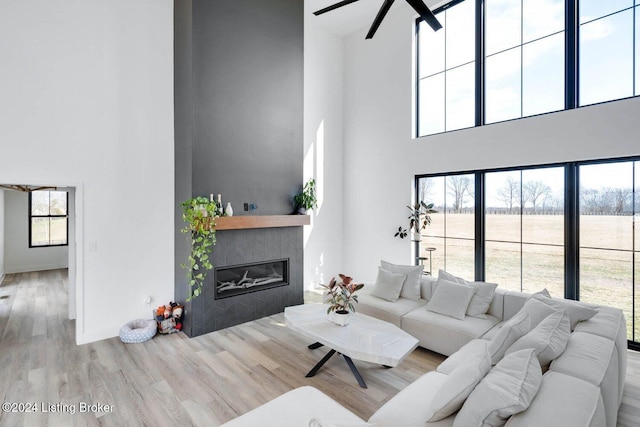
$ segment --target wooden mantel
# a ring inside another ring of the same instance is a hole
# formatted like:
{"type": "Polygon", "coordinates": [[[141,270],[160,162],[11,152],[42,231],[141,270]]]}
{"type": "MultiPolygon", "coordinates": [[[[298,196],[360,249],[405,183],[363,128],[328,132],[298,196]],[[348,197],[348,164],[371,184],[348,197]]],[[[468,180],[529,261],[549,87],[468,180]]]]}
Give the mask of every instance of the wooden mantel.
{"type": "Polygon", "coordinates": [[[260,216],[243,216],[221,217],[216,220],[216,230],[227,230],[246,229],[263,228],[290,227],[301,226],[310,224],[310,215],[262,215],[260,216]]]}

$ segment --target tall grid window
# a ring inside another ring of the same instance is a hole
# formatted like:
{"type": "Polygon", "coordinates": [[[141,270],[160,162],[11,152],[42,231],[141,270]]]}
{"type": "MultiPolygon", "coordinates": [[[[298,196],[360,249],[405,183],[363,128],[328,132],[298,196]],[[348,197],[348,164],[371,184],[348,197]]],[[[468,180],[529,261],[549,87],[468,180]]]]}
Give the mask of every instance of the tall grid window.
{"type": "Polygon", "coordinates": [[[587,105],[610,100],[634,96],[640,94],[637,81],[638,73],[638,31],[636,27],[638,23],[638,1],[630,0],[580,0],[579,31],[580,61],[580,105],[587,105]]]}
{"type": "Polygon", "coordinates": [[[29,247],[38,247],[63,246],[68,244],[68,201],[67,192],[61,191],[33,191],[29,193],[29,247]]]}
{"type": "Polygon", "coordinates": [[[437,213],[431,214],[432,224],[423,231],[425,238],[421,241],[419,249],[421,257],[431,258],[429,264],[433,269],[432,274],[437,274],[438,269],[445,269],[451,273],[465,277],[474,277],[474,246],[475,238],[474,234],[475,210],[475,176],[471,174],[461,174],[419,179],[419,194],[420,200],[428,204],[433,203],[437,213]]]}
{"type": "Polygon", "coordinates": [[[438,16],[444,28],[437,32],[432,31],[425,22],[419,22],[419,38],[418,42],[420,51],[419,78],[420,93],[429,95],[422,98],[419,107],[419,132],[425,134],[439,133],[474,126],[475,122],[474,102],[475,80],[475,34],[474,30],[475,20],[474,2],[466,1],[443,12],[438,16]]]}
{"type": "Polygon", "coordinates": [[[486,0],[485,41],[485,123],[491,123],[564,109],[564,0],[486,0]]]}
{"type": "Polygon", "coordinates": [[[640,95],[640,0],[454,0],[434,10],[444,29],[435,32],[423,22],[417,20],[417,74],[416,135],[423,136],[600,103],[640,95]]]}
{"type": "Polygon", "coordinates": [[[417,200],[434,204],[439,213],[432,215],[432,224],[424,230],[418,256],[430,256],[434,273],[442,268],[470,280],[487,280],[510,290],[532,292],[547,288],[554,297],[564,297],[616,307],[625,313],[628,337],[634,350],[640,348],[640,158],[576,162],[552,165],[420,176],[416,177],[417,200]]]}

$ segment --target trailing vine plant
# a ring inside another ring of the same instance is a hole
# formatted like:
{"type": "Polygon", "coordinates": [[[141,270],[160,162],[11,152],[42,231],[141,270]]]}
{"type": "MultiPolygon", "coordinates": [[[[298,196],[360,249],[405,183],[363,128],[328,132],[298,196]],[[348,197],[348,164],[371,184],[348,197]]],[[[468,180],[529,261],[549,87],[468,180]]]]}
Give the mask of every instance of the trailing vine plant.
{"type": "Polygon", "coordinates": [[[181,229],[181,232],[187,234],[191,244],[191,251],[187,263],[181,264],[181,267],[186,269],[189,287],[188,297],[185,301],[190,301],[202,293],[204,283],[207,273],[213,266],[210,261],[209,257],[216,242],[216,236],[215,221],[219,217],[216,202],[210,200],[205,197],[195,197],[189,199],[182,203],[183,210],[182,219],[186,223],[185,227],[181,229]]]}

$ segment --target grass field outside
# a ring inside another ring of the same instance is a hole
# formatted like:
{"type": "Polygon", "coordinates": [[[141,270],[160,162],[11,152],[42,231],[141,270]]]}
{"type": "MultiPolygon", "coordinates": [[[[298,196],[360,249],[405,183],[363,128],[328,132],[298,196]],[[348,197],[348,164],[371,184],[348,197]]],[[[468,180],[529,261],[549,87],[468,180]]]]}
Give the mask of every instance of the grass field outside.
{"type": "MultiPolygon", "coordinates": [[[[487,214],[485,218],[486,250],[486,281],[498,283],[501,288],[532,293],[546,287],[554,297],[564,297],[564,215],[525,215],[487,214]]],[[[635,340],[640,342],[640,223],[634,231],[633,216],[603,216],[581,215],[580,223],[580,300],[620,308],[626,314],[628,339],[634,339],[632,327],[634,298],[636,303],[635,340]],[[634,293],[634,273],[637,286],[634,293]]],[[[474,278],[474,214],[439,213],[432,215],[432,225],[426,229],[421,246],[420,256],[430,256],[425,247],[434,247],[431,262],[434,276],[440,268],[470,280],[474,278]]],[[[424,263],[429,269],[429,259],[424,263]]]]}

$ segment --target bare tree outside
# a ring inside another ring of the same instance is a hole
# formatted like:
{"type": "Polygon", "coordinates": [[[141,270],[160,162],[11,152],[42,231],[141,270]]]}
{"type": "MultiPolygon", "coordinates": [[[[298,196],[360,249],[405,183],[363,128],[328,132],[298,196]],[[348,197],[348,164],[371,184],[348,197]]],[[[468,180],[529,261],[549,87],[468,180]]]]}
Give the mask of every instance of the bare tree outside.
{"type": "Polygon", "coordinates": [[[432,200],[434,191],[435,183],[434,179],[418,179],[418,200],[427,202],[432,200]]]}
{"type": "Polygon", "coordinates": [[[586,214],[603,215],[608,214],[621,215],[632,210],[632,196],[633,192],[631,188],[616,187],[618,188],[607,187],[600,190],[591,188],[582,189],[580,194],[581,198],[581,213],[586,214]]]}
{"type": "Polygon", "coordinates": [[[465,200],[465,196],[469,195],[470,196],[472,195],[470,191],[471,184],[471,180],[467,176],[456,175],[447,177],[446,182],[447,190],[447,194],[453,197],[454,201],[453,209],[457,213],[461,212],[465,200]]]}
{"type": "Polygon", "coordinates": [[[504,203],[509,213],[513,213],[514,207],[518,208],[520,203],[521,193],[520,182],[512,177],[508,177],[505,183],[504,187],[497,189],[497,198],[504,203]]]}
{"type": "Polygon", "coordinates": [[[611,194],[611,198],[613,203],[613,213],[620,215],[624,213],[627,208],[627,203],[630,207],[631,197],[633,193],[632,188],[608,188],[604,191],[611,194]]]}
{"type": "Polygon", "coordinates": [[[533,213],[536,213],[537,207],[544,202],[546,198],[552,195],[552,191],[550,187],[542,181],[530,181],[523,184],[523,199],[524,203],[531,202],[533,213]]]}

